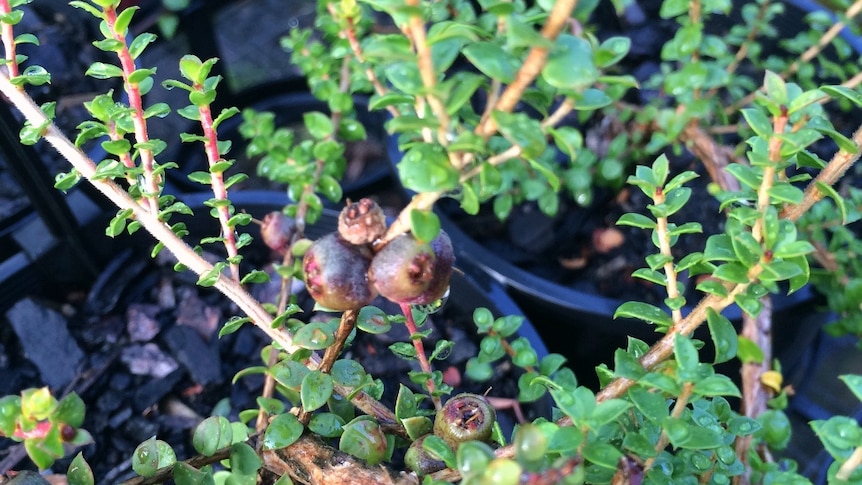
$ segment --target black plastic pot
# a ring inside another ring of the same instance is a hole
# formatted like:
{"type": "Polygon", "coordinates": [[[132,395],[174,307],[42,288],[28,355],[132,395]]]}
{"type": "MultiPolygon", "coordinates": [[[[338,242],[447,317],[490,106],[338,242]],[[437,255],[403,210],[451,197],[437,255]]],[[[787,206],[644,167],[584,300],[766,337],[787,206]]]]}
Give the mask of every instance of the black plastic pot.
{"type": "MultiPolygon", "coordinates": [[[[384,128],[385,115],[380,111],[368,112],[366,97],[354,96],[354,103],[358,119],[366,129],[367,141],[348,143],[348,167],[350,167],[350,157],[361,159],[365,166],[357,173],[347,173],[342,185],[344,197],[358,199],[390,184],[392,175],[391,165],[386,158],[386,134],[384,128]]],[[[275,113],[275,126],[302,128],[303,114],[314,111],[329,113],[328,105],[308,92],[303,80],[295,79],[261,86],[237,95],[226,103],[242,109],[249,108],[259,111],[269,111],[275,113]]],[[[281,184],[272,182],[257,174],[256,159],[250,159],[244,154],[248,143],[238,131],[243,117],[237,114],[220,125],[218,131],[220,141],[231,141],[231,150],[228,156],[237,160],[235,167],[226,173],[227,175],[241,171],[249,175],[249,179],[234,186],[236,190],[274,190],[282,188],[281,184]]],[[[207,171],[207,161],[199,143],[183,143],[171,157],[177,161],[181,169],[168,171],[169,191],[180,193],[194,193],[207,188],[186,178],[190,172],[207,171]]],[[[189,126],[188,131],[197,132],[199,127],[189,126]]]]}

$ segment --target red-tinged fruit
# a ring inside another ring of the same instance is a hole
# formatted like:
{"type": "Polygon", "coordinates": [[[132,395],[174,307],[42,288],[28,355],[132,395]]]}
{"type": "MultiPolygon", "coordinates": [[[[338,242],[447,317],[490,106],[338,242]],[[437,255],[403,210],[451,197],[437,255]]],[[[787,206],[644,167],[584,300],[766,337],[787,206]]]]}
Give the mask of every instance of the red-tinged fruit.
{"type": "Polygon", "coordinates": [[[380,238],[386,230],[386,222],[383,210],[376,202],[368,198],[363,198],[356,202],[349,203],[339,214],[338,223],[338,233],[346,240],[356,245],[369,244],[380,238]]]}
{"type": "Polygon", "coordinates": [[[266,215],[261,223],[261,227],[260,231],[262,240],[269,248],[282,254],[284,254],[290,244],[292,238],[296,232],[296,225],[294,220],[286,215],[279,211],[272,211],[266,215]]]}
{"type": "Polygon", "coordinates": [[[455,258],[452,243],[447,233],[441,230],[435,239],[431,241],[430,245],[435,255],[435,261],[432,273],[432,279],[425,291],[416,298],[408,303],[416,305],[428,305],[444,297],[448,290],[451,277],[453,271],[455,258]]]}
{"type": "Polygon", "coordinates": [[[374,257],[369,268],[368,277],[372,284],[381,295],[396,303],[411,303],[425,293],[432,281],[436,257],[430,244],[420,242],[410,234],[402,234],[385,245],[374,257]]]}
{"type": "Polygon", "coordinates": [[[366,248],[354,245],[346,241],[336,233],[330,233],[314,242],[308,249],[303,259],[306,286],[312,297],[321,306],[332,311],[343,311],[360,308],[369,304],[376,296],[376,292],[368,280],[368,271],[370,263],[370,252],[366,248]]]}

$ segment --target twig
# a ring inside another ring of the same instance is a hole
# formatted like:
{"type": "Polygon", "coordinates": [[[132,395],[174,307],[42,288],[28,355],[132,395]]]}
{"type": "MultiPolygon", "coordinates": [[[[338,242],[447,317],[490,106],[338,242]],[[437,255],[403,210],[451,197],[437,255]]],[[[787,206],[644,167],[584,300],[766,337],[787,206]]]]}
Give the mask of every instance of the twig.
{"type": "MultiPolygon", "coordinates": [[[[511,112],[522,96],[524,92],[540,73],[545,64],[550,49],[543,45],[534,45],[529,52],[514,80],[502,93],[494,108],[496,110],[507,112],[511,112]]],[[[547,40],[553,42],[557,37],[570,18],[571,13],[577,4],[577,0],[557,0],[554,4],[546,22],[541,31],[541,35],[547,40]]],[[[476,127],[476,133],[486,138],[490,137],[496,130],[496,124],[492,116],[476,127]]]]}
{"type": "MultiPolygon", "coordinates": [[[[676,401],[670,416],[673,418],[679,418],[687,408],[688,402],[693,392],[694,384],[690,382],[686,382],[683,386],[681,392],[676,401]]],[[[655,446],[654,449],[658,455],[669,444],[669,438],[665,429],[663,429],[655,446]]],[[[650,470],[655,461],[656,457],[650,457],[644,464],[644,473],[650,470]]]]}
{"type": "Polygon", "coordinates": [[[435,395],[436,386],[431,376],[433,369],[427,357],[421,337],[412,314],[412,306],[408,303],[401,303],[400,308],[405,317],[405,325],[409,333],[411,341],[416,351],[418,361],[423,372],[429,375],[426,381],[426,386],[430,394],[436,410],[441,410],[441,402],[440,397],[435,395]]]}
{"type": "MultiPolygon", "coordinates": [[[[419,71],[426,94],[425,97],[433,113],[440,125],[438,129],[437,142],[444,146],[448,145],[449,116],[444,105],[434,90],[437,85],[437,75],[434,65],[430,47],[427,42],[425,28],[421,13],[421,8],[419,0],[406,0],[406,6],[414,8],[408,19],[408,31],[417,55],[417,62],[419,71]]],[[[422,118],[422,114],[417,110],[417,114],[422,118]]]]}
{"type": "Polygon", "coordinates": [[[841,480],[849,480],[851,475],[862,463],[862,447],[857,447],[853,452],[846,462],[843,463],[836,474],[836,479],[841,480]]]}
{"type": "Polygon", "coordinates": [[[796,205],[786,207],[780,212],[780,217],[790,219],[795,221],[810,209],[812,205],[820,200],[826,195],[820,188],[821,184],[831,186],[835,184],[853,164],[858,159],[862,150],[862,125],[857,129],[852,138],[853,142],[858,146],[856,152],[848,152],[841,149],[820,172],[817,176],[806,188],[802,202],[796,205]]]}
{"type": "MultiPolygon", "coordinates": [[[[743,327],[741,335],[756,344],[761,350],[764,358],[759,362],[744,362],[741,369],[742,383],[742,396],[741,411],[744,416],[755,419],[767,409],[767,403],[769,396],[761,380],[762,374],[771,368],[772,356],[772,306],[770,296],[762,297],[763,308],[757,317],[752,317],[747,314],[743,316],[743,327]]],[[[751,471],[748,458],[752,438],[750,435],[738,437],[735,444],[736,454],[745,466],[745,472],[740,476],[734,477],[734,485],[749,485],[751,471]]]]}

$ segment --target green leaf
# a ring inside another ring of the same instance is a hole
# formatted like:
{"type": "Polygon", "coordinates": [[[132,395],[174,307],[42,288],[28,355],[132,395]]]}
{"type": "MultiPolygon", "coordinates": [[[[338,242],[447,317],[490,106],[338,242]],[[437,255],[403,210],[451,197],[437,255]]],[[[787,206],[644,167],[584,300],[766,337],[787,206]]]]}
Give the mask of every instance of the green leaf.
{"type": "Polygon", "coordinates": [[[301,400],[304,410],[309,411],[313,411],[323,406],[328,400],[332,394],[333,390],[332,378],[327,374],[315,370],[308,373],[303,379],[300,392],[301,400]]]}
{"type": "Polygon", "coordinates": [[[730,378],[721,374],[716,374],[707,377],[696,382],[693,389],[695,393],[704,396],[729,396],[740,397],[740,391],[730,378]]]}
{"type": "Polygon", "coordinates": [[[635,318],[643,320],[661,327],[669,327],[673,323],[671,317],[661,309],[653,305],[641,302],[636,302],[632,301],[621,304],[614,313],[614,319],[621,317],[635,318]]]}
{"type": "Polygon", "coordinates": [[[674,356],[678,366],[678,371],[681,379],[688,381],[693,381],[696,377],[699,361],[698,352],[690,338],[678,333],[674,339],[674,356]]]}
{"type": "Polygon", "coordinates": [[[431,242],[436,238],[440,231],[440,221],[437,215],[431,211],[425,211],[414,209],[410,211],[410,225],[411,231],[416,239],[423,242],[431,242]]]}
{"type": "Polygon", "coordinates": [[[158,440],[153,437],[140,444],[133,452],[131,462],[133,470],[138,474],[145,477],[149,477],[154,476],[159,469],[164,467],[171,466],[176,462],[176,457],[175,453],[168,443],[158,440]]]}
{"type": "Polygon", "coordinates": [[[738,343],[738,350],[737,354],[740,360],[744,363],[752,363],[757,364],[762,363],[764,357],[763,352],[755,342],[741,335],[737,337],[738,343]]]}
{"type": "Polygon", "coordinates": [[[617,63],[621,60],[628,54],[631,44],[631,40],[627,37],[611,37],[600,44],[595,54],[595,62],[598,67],[604,69],[617,63]]]}
{"type": "Polygon", "coordinates": [[[238,317],[234,316],[227,321],[222,327],[219,332],[219,337],[231,334],[237,331],[243,324],[252,322],[249,317],[238,317]]]}
{"type": "Polygon", "coordinates": [[[736,234],[731,237],[731,241],[735,255],[740,262],[746,267],[750,267],[759,262],[763,253],[761,246],[751,233],[744,231],[736,234]]]}
{"type": "Polygon", "coordinates": [[[781,106],[786,106],[788,102],[788,98],[787,85],[780,75],[772,71],[767,70],[765,74],[764,85],[767,95],[772,101],[781,106]]]}
{"type": "Polygon", "coordinates": [[[332,413],[325,412],[323,413],[315,413],[312,417],[308,425],[308,429],[312,432],[326,438],[336,438],[340,436],[343,431],[343,427],[346,422],[339,416],[332,413]]]}
{"type": "Polygon", "coordinates": [[[366,416],[360,416],[345,425],[339,443],[339,449],[366,461],[369,466],[374,466],[382,462],[385,456],[388,446],[386,438],[378,424],[366,416]]]}
{"type": "Polygon", "coordinates": [[[345,359],[339,359],[334,363],[330,373],[334,382],[342,386],[353,388],[359,387],[364,381],[366,376],[366,372],[362,365],[353,360],[345,359]]]}
{"type": "Polygon", "coordinates": [[[675,447],[695,450],[700,449],[714,449],[724,445],[722,435],[713,429],[700,426],[694,426],[680,419],[674,418],[666,418],[663,424],[663,428],[667,433],[670,443],[675,447]]]}
{"type": "Polygon", "coordinates": [[[494,111],[491,116],[497,124],[501,133],[508,140],[514,145],[520,146],[524,157],[532,159],[541,155],[545,150],[547,146],[546,138],[539,121],[530,117],[524,113],[511,113],[499,111],[494,111]]]}
{"type": "Polygon", "coordinates": [[[749,282],[748,271],[746,267],[739,263],[732,262],[723,264],[717,267],[713,273],[714,277],[731,283],[744,284],[749,282]]]}
{"type": "Polygon", "coordinates": [[[838,377],[846,384],[856,397],[858,399],[862,402],[862,375],[853,375],[846,374],[838,377]]]}
{"type": "Polygon", "coordinates": [[[635,380],[639,379],[646,374],[646,371],[637,358],[631,353],[623,349],[617,349],[614,354],[614,374],[618,377],[622,377],[635,380]]]}
{"type": "Polygon", "coordinates": [[[210,470],[199,470],[184,462],[178,462],[174,464],[173,473],[173,478],[176,485],[214,485],[213,475],[210,470]]]}
{"type": "Polygon", "coordinates": [[[210,416],[195,427],[192,439],[193,447],[200,453],[206,456],[211,456],[217,451],[230,445],[233,440],[233,436],[231,424],[225,417],[219,416],[210,416]]]}
{"type": "Polygon", "coordinates": [[[550,394],[561,411],[570,417],[577,426],[584,424],[592,415],[596,406],[595,394],[585,387],[581,386],[572,391],[568,391],[563,389],[551,389],[550,394]]]}
{"type": "Polygon", "coordinates": [[[801,203],[804,196],[804,194],[802,190],[786,182],[776,181],[774,185],[768,189],[769,196],[777,201],[795,205],[801,203]]]}
{"type": "Polygon", "coordinates": [[[576,91],[581,91],[594,84],[600,73],[595,64],[591,45],[587,40],[567,34],[561,34],[548,56],[547,62],[542,70],[542,76],[550,85],[560,89],[576,91]]]}
{"type": "Polygon", "coordinates": [[[611,422],[615,420],[621,415],[631,408],[632,404],[625,400],[621,399],[609,399],[598,404],[594,410],[592,418],[595,426],[600,426],[611,422]]]}
{"type": "Polygon", "coordinates": [[[635,406],[644,416],[648,420],[654,423],[659,423],[669,416],[669,409],[667,400],[658,392],[651,392],[640,386],[634,386],[629,390],[628,395],[635,406]]]}
{"type": "Polygon", "coordinates": [[[707,311],[707,322],[715,350],[715,357],[714,362],[716,364],[728,361],[736,356],[738,343],[736,330],[728,319],[710,307],[707,311]]]}
{"type": "Polygon", "coordinates": [[[333,344],[335,340],[334,334],[335,330],[328,322],[317,321],[304,325],[297,330],[294,336],[294,342],[300,347],[313,350],[321,350],[333,344]]]}
{"type": "Polygon", "coordinates": [[[398,169],[401,180],[405,187],[416,192],[431,192],[452,190],[459,185],[459,175],[457,169],[450,164],[448,157],[444,152],[441,147],[424,143],[415,145],[406,152],[398,165],[398,169]]]}
{"type": "Polygon", "coordinates": [[[123,71],[120,67],[113,65],[100,62],[95,62],[87,69],[86,74],[97,79],[109,79],[113,77],[123,77],[123,71]]]}
{"type": "Polygon", "coordinates": [[[732,163],[724,169],[729,172],[745,186],[756,191],[759,187],[762,179],[762,174],[757,171],[753,168],[747,165],[732,163]]]}
{"type": "Polygon", "coordinates": [[[833,97],[843,98],[848,100],[860,107],[862,107],[862,95],[856,90],[839,85],[833,86],[822,86],[820,89],[833,97]]]}
{"type": "Polygon", "coordinates": [[[391,91],[381,95],[375,94],[369,99],[368,110],[378,110],[386,108],[390,106],[407,105],[413,105],[416,96],[391,91]]]}
{"type": "Polygon", "coordinates": [[[264,434],[263,441],[263,449],[271,450],[286,447],[292,444],[301,437],[304,427],[293,414],[279,414],[269,423],[264,434]]]}
{"type": "Polygon", "coordinates": [[[258,470],[262,467],[262,461],[255,450],[251,446],[243,442],[231,444],[230,461],[231,472],[237,475],[256,478],[258,470]]]}
{"type": "Polygon", "coordinates": [[[589,441],[583,450],[583,455],[585,460],[601,467],[608,469],[616,470],[620,460],[623,456],[622,452],[615,447],[606,443],[589,441]]]}
{"type": "Polygon", "coordinates": [[[334,126],[330,117],[318,111],[304,113],[303,117],[305,126],[309,133],[316,139],[323,139],[332,135],[334,131],[334,126]]]}
{"type": "Polygon", "coordinates": [[[657,222],[644,215],[637,213],[625,213],[617,220],[616,225],[637,227],[643,229],[654,229],[657,222]]]}
{"type": "Polygon", "coordinates": [[[497,44],[490,42],[482,41],[468,44],[461,50],[464,55],[480,72],[493,79],[508,83],[512,82],[519,66],[518,60],[510,53],[497,44]]]}
{"type": "Polygon", "coordinates": [[[87,462],[83,457],[82,453],[80,451],[71,462],[67,470],[66,478],[68,482],[68,485],[94,485],[94,476],[92,470],[87,462]]]}

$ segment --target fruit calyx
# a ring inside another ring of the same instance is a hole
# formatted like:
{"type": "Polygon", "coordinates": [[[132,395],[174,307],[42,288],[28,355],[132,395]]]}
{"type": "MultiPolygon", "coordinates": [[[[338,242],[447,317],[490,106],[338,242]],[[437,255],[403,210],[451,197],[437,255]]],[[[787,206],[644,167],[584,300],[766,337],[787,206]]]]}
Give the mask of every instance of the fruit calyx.
{"type": "Polygon", "coordinates": [[[338,219],[338,232],[345,240],[358,245],[369,244],[380,238],[386,232],[386,220],[382,209],[374,200],[367,198],[363,198],[356,202],[348,201],[348,205],[340,212],[338,219]]]}

